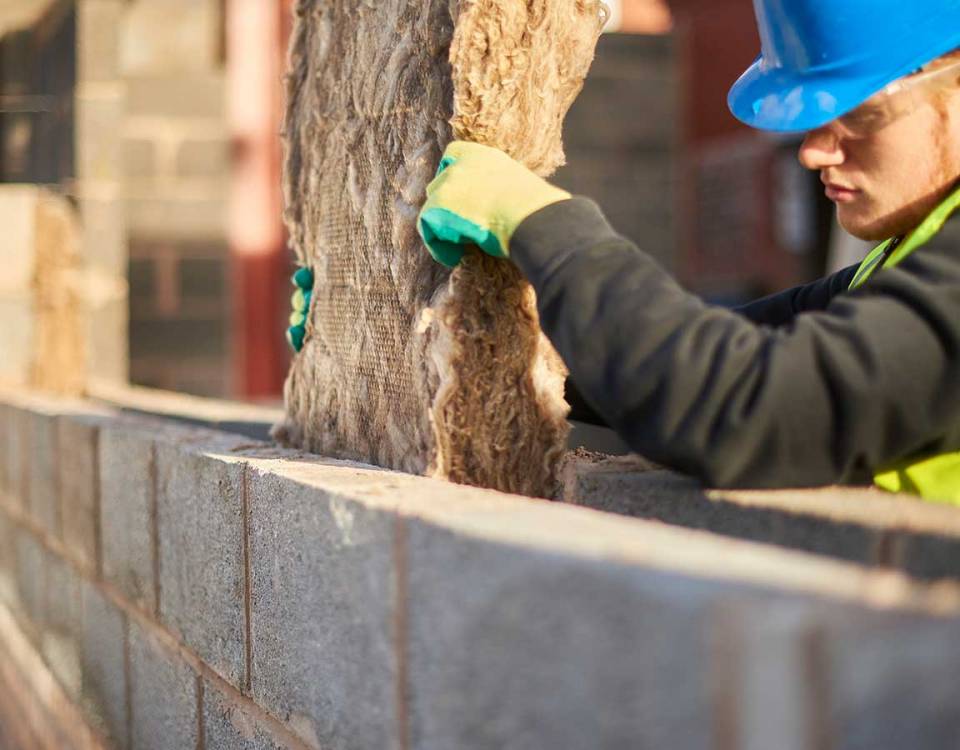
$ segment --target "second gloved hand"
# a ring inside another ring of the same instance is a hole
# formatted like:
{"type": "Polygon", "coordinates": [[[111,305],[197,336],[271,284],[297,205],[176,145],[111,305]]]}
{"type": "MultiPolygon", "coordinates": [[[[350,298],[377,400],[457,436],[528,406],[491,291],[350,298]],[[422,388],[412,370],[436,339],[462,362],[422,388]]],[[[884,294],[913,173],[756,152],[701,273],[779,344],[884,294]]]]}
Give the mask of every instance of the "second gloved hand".
{"type": "Polygon", "coordinates": [[[571,197],[568,193],[548,183],[498,149],[462,141],[454,141],[445,151],[437,176],[427,187],[427,200],[418,218],[418,230],[434,259],[450,267],[459,263],[468,245],[478,245],[484,252],[497,257],[509,257],[509,242],[513,233],[523,220],[542,208],[571,197]]]}

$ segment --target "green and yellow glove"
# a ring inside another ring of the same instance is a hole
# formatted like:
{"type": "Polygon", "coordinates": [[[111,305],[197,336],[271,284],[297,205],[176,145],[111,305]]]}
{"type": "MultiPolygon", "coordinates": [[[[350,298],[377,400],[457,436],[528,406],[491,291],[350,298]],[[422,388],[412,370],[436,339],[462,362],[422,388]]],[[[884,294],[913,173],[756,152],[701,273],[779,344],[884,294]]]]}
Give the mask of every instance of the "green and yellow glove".
{"type": "Polygon", "coordinates": [[[517,227],[529,216],[544,207],[571,198],[570,194],[548,183],[498,149],[462,141],[456,141],[447,146],[436,177],[427,187],[427,200],[419,216],[418,231],[434,259],[449,267],[457,265],[463,256],[467,245],[477,245],[485,252],[496,257],[509,257],[509,241],[517,227]]]}
{"type": "Polygon", "coordinates": [[[306,320],[311,300],[314,281],[314,274],[309,268],[300,267],[290,279],[296,289],[291,298],[291,305],[293,309],[289,320],[290,326],[287,330],[286,335],[289,345],[298,353],[302,350],[306,332],[306,320]]]}

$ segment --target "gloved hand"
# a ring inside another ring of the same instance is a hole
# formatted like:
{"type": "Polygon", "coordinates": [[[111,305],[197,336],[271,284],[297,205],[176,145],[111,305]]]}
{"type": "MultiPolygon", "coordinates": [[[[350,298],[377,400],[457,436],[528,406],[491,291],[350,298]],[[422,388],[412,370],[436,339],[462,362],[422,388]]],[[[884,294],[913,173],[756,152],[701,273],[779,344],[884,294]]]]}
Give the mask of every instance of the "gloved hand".
{"type": "Polygon", "coordinates": [[[310,305],[314,280],[313,272],[309,268],[300,267],[291,278],[291,282],[297,288],[291,299],[292,312],[289,321],[290,325],[286,333],[287,341],[297,354],[302,350],[306,332],[306,320],[310,305]]]}
{"type": "Polygon", "coordinates": [[[462,141],[455,141],[447,147],[436,177],[427,187],[427,200],[419,216],[418,229],[433,258],[443,264],[452,267],[459,263],[467,245],[476,245],[492,256],[509,258],[509,241],[517,227],[534,212],[551,204],[571,198],[570,194],[548,183],[498,149],[462,141]]]}

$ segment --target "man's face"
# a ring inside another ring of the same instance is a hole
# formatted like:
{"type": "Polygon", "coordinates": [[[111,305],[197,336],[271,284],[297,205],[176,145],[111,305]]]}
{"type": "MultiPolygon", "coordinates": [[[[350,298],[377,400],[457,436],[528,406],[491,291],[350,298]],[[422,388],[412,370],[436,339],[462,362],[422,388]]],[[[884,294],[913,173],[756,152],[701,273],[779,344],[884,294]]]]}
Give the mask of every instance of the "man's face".
{"type": "Polygon", "coordinates": [[[912,111],[875,132],[853,138],[840,123],[835,122],[808,133],[800,149],[799,160],[808,169],[819,171],[828,196],[836,204],[839,223],[848,233],[865,240],[879,241],[907,233],[918,225],[946,196],[960,174],[960,96],[953,90],[926,93],[912,111]]]}

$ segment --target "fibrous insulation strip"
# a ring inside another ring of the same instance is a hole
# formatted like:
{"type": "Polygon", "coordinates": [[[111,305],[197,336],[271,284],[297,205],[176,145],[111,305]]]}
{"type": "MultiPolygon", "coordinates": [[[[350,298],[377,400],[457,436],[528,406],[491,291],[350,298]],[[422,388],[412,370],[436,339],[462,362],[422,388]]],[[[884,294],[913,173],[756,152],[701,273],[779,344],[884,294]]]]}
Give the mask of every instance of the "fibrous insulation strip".
{"type": "Polygon", "coordinates": [[[377,0],[299,0],[290,58],[285,165],[286,218],[299,261],[313,268],[316,280],[304,348],[294,361],[286,386],[287,418],[274,432],[282,442],[316,452],[513,492],[552,496],[567,434],[563,365],[539,330],[533,290],[511,264],[472,252],[452,274],[432,261],[416,234],[415,219],[443,149],[455,137],[499,147],[544,176],[563,163],[560,126],[587,73],[598,31],[598,0],[377,0]]]}

